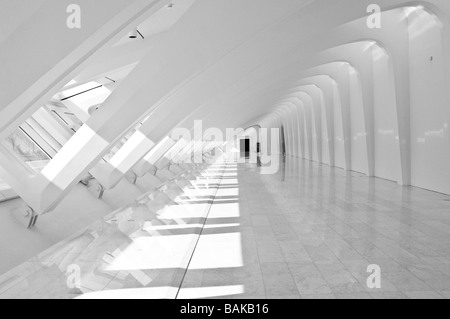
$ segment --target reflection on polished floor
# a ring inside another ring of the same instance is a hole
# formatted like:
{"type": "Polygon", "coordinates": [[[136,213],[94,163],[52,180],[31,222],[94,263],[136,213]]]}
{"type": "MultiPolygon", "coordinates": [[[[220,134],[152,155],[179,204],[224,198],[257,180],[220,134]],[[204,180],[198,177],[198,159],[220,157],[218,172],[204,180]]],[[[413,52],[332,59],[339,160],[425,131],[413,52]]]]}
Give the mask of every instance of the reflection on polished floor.
{"type": "Polygon", "coordinates": [[[403,188],[392,182],[335,169],[298,159],[289,158],[277,175],[261,175],[258,168],[250,164],[216,163],[202,173],[202,178],[193,181],[191,185],[183,185],[184,195],[170,194],[170,188],[164,192],[146,194],[127,207],[113,213],[105,219],[0,277],[0,298],[276,298],[450,298],[450,197],[416,188],[403,188]],[[381,289],[367,288],[367,267],[373,263],[381,267],[381,289]],[[72,288],[71,284],[78,266],[81,272],[80,286],[72,288]]]}

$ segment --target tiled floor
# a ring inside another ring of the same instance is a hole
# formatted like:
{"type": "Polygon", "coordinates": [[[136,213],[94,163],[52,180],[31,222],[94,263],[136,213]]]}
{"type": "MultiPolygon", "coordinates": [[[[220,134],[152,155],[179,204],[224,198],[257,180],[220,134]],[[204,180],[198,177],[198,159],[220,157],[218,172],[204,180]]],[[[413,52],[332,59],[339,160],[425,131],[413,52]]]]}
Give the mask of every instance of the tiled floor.
{"type": "Polygon", "coordinates": [[[0,298],[62,298],[81,297],[192,298],[281,298],[285,299],[344,298],[450,298],[450,197],[416,188],[403,188],[392,182],[363,176],[297,159],[289,159],[277,175],[261,175],[257,167],[245,164],[219,164],[209,170],[208,187],[197,183],[197,189],[186,190],[186,196],[178,198],[179,205],[171,205],[160,211],[145,197],[126,208],[110,215],[106,222],[99,222],[78,236],[62,243],[9,273],[0,277],[0,298]],[[381,270],[381,289],[367,288],[368,265],[379,265],[381,270]],[[67,283],[72,277],[66,271],[69,265],[79,265],[81,272],[81,289],[69,289],[67,283]]]}
{"type": "MultiPolygon", "coordinates": [[[[391,182],[362,176],[355,173],[346,174],[343,170],[336,170],[306,162],[289,159],[284,174],[279,174],[278,180],[273,176],[259,176],[243,170],[239,178],[248,186],[244,189],[241,182],[241,199],[247,202],[249,214],[267,216],[272,227],[263,229],[252,221],[255,241],[257,245],[263,276],[267,268],[276,267],[274,273],[281,272],[280,279],[286,288],[285,295],[291,295],[292,282],[296,285],[302,298],[321,294],[338,298],[395,297],[423,298],[428,297],[443,297],[450,286],[450,208],[449,197],[415,188],[402,188],[391,182]],[[367,266],[373,264],[380,265],[382,275],[382,288],[373,290],[368,288],[366,282],[368,277],[367,266]],[[258,187],[259,192],[251,192],[258,187]],[[259,205],[260,209],[252,208],[259,205]]],[[[265,282],[266,295],[270,297],[274,292],[271,285],[265,282]]]]}
{"type": "MultiPolygon", "coordinates": [[[[238,171],[239,197],[239,231],[243,261],[241,267],[206,270],[189,269],[182,287],[192,291],[197,287],[219,287],[242,286],[243,293],[223,297],[227,298],[369,298],[449,298],[450,276],[450,197],[416,188],[404,188],[385,180],[365,177],[357,173],[350,173],[300,160],[288,158],[286,165],[277,175],[260,175],[252,165],[240,165],[238,171]],[[381,267],[381,289],[369,289],[367,285],[368,274],[367,267],[374,264],[381,267]]],[[[209,218],[209,224],[220,222],[209,218]]]]}

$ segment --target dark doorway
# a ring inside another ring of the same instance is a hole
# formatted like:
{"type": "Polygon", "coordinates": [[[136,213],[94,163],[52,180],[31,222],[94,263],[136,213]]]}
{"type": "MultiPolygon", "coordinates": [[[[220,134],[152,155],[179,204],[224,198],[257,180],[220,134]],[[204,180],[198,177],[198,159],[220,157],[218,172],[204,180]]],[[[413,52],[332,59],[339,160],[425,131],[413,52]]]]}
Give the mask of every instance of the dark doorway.
{"type": "Polygon", "coordinates": [[[280,143],[281,147],[281,154],[284,158],[286,155],[286,149],[285,136],[285,132],[284,127],[281,127],[281,134],[280,139],[281,139],[280,143]]]}
{"type": "Polygon", "coordinates": [[[284,126],[281,127],[280,139],[281,159],[280,163],[281,179],[284,182],[286,178],[286,146],[285,133],[284,126]]]}
{"type": "Polygon", "coordinates": [[[250,139],[241,139],[240,142],[240,153],[242,158],[246,158],[246,159],[250,158],[250,139]]]}
{"type": "Polygon", "coordinates": [[[257,166],[260,167],[262,166],[261,159],[261,145],[258,141],[256,148],[257,154],[257,166]]]}

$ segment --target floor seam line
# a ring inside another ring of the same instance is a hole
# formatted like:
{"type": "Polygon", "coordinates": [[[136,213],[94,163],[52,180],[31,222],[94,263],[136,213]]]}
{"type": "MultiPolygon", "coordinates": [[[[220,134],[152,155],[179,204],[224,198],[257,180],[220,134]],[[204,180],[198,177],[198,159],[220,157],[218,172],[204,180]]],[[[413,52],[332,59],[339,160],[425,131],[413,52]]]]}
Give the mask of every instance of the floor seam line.
{"type": "Polygon", "coordinates": [[[218,193],[221,182],[222,183],[225,172],[225,169],[223,169],[222,175],[218,184],[219,185],[216,190],[214,197],[206,215],[205,220],[202,227],[196,243],[194,248],[187,266],[182,279],[176,295],[174,300],[177,300],[181,291],[184,282],[191,263],[194,256],[201,237],[203,233],[204,228],[208,219],[212,206],[213,205],[218,193]]]}

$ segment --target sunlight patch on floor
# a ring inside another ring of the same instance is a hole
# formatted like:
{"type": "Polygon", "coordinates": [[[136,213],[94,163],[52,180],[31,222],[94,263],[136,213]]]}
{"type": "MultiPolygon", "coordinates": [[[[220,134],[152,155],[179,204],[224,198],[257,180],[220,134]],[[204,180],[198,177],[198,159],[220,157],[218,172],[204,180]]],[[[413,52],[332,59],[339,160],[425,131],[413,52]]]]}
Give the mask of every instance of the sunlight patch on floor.
{"type": "Polygon", "coordinates": [[[244,267],[242,254],[241,233],[226,233],[224,234],[202,235],[199,241],[189,268],[190,270],[201,269],[214,269],[244,267]]]}

